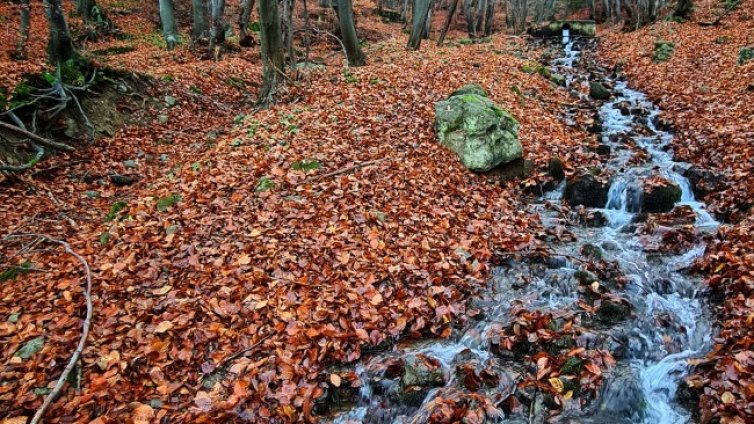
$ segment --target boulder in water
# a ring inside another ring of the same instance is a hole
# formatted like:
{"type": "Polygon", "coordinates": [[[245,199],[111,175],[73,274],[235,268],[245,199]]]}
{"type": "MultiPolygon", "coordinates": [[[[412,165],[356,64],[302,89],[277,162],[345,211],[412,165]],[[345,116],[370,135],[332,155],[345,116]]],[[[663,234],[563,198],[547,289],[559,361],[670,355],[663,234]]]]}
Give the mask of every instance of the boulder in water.
{"type": "Polygon", "coordinates": [[[611,95],[610,91],[601,83],[594,81],[590,82],[590,87],[589,96],[597,100],[606,100],[610,99],[611,95]]]}
{"type": "Polygon", "coordinates": [[[682,192],[679,186],[672,182],[668,182],[664,185],[657,185],[649,187],[645,187],[642,205],[642,211],[649,213],[663,213],[671,211],[673,208],[675,203],[681,200],[682,192]]]}
{"type": "Polygon", "coordinates": [[[564,75],[557,73],[551,73],[550,78],[550,80],[554,83],[559,86],[565,86],[566,84],[566,79],[564,75]]]}
{"type": "Polygon", "coordinates": [[[599,320],[606,324],[612,325],[623,321],[629,317],[631,313],[631,307],[628,303],[623,301],[620,299],[602,299],[598,312],[598,316],[599,320]]]}
{"type": "Polygon", "coordinates": [[[497,166],[523,157],[523,149],[518,137],[519,124],[510,113],[497,105],[487,97],[483,89],[477,85],[468,85],[455,92],[445,100],[438,102],[435,107],[436,113],[436,132],[440,143],[456,153],[464,166],[475,172],[486,172],[497,166]]]}
{"type": "Polygon", "coordinates": [[[604,207],[607,203],[609,187],[609,183],[602,181],[594,175],[590,173],[584,173],[572,177],[567,180],[564,195],[565,200],[572,206],[581,205],[588,207],[604,207]]]}
{"type": "Polygon", "coordinates": [[[404,371],[401,380],[402,387],[416,386],[427,387],[438,387],[444,384],[443,370],[439,361],[436,359],[423,354],[408,355],[404,360],[404,371]]]}
{"type": "Polygon", "coordinates": [[[685,166],[678,164],[675,169],[678,173],[687,178],[695,195],[700,198],[709,193],[721,191],[725,189],[725,181],[723,176],[711,170],[694,165],[690,166],[685,166]]]}

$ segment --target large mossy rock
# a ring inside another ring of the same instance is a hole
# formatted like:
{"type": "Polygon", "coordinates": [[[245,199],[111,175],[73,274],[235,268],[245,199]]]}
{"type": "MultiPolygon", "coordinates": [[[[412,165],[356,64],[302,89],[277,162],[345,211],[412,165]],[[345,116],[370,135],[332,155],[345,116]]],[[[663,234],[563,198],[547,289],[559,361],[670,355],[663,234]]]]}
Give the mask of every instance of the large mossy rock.
{"type": "Polygon", "coordinates": [[[475,172],[486,172],[497,166],[523,157],[523,149],[518,137],[519,124],[511,114],[497,105],[487,97],[483,89],[477,85],[468,85],[453,93],[445,100],[439,102],[435,105],[436,113],[436,131],[440,143],[456,153],[464,166],[475,172]]]}

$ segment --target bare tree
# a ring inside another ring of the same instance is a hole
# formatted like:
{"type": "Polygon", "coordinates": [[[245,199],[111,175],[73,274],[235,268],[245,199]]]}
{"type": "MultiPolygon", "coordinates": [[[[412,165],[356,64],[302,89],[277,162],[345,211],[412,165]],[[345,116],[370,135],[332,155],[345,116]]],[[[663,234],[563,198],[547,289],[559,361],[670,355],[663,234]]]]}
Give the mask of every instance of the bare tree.
{"type": "Polygon", "coordinates": [[[49,26],[48,53],[50,62],[59,67],[60,64],[74,58],[76,54],[65,18],[65,13],[61,4],[61,0],[45,0],[45,4],[47,11],[47,15],[49,26]]]}
{"type": "Polygon", "coordinates": [[[163,33],[167,47],[170,50],[174,49],[178,42],[178,37],[175,20],[174,8],[171,0],[159,0],[159,10],[163,33]]]}
{"type": "Polygon", "coordinates": [[[447,14],[445,22],[441,31],[440,36],[437,43],[438,47],[442,45],[446,36],[447,32],[455,14],[459,0],[453,0],[447,14]]]}
{"type": "Polygon", "coordinates": [[[423,34],[426,30],[426,24],[432,3],[432,0],[415,0],[414,4],[412,28],[408,43],[407,48],[411,50],[419,50],[420,45],[423,34]]]}
{"type": "Polygon", "coordinates": [[[283,68],[284,66],[284,54],[281,33],[281,26],[277,0],[259,0],[258,6],[261,34],[261,52],[263,64],[263,84],[259,94],[258,103],[264,107],[274,102],[276,92],[280,83],[280,78],[285,76],[283,68]]]}
{"type": "Polygon", "coordinates": [[[366,64],[366,59],[361,49],[356,31],[352,0],[337,0],[337,11],[340,27],[342,40],[346,50],[349,64],[351,66],[362,66],[366,64]]]}
{"type": "Polygon", "coordinates": [[[242,0],[241,6],[241,10],[239,14],[238,22],[239,30],[239,44],[244,47],[248,47],[252,45],[252,38],[248,31],[249,22],[250,18],[254,5],[254,0],[242,0]]]}
{"type": "Polygon", "coordinates": [[[225,0],[210,0],[211,21],[209,43],[210,54],[217,58],[219,55],[219,46],[225,42],[225,24],[224,20],[225,4],[225,0]]]}
{"type": "Polygon", "coordinates": [[[17,60],[22,60],[27,58],[27,46],[29,37],[30,25],[31,22],[30,17],[30,4],[29,0],[20,0],[20,24],[18,37],[15,50],[12,54],[12,57],[17,60]]]}
{"type": "Polygon", "coordinates": [[[209,28],[208,29],[207,6],[206,0],[192,0],[192,13],[193,17],[192,28],[192,40],[195,42],[203,38],[208,36],[209,28]]]}

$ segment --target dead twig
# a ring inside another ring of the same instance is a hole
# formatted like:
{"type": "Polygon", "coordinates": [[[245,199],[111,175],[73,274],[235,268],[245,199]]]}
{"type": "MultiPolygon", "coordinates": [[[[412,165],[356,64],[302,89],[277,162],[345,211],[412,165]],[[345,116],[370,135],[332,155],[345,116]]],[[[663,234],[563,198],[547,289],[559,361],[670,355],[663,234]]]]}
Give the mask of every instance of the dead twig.
{"type": "Polygon", "coordinates": [[[372,160],[364,162],[359,163],[350,167],[344,168],[324,174],[318,175],[311,178],[305,180],[297,184],[298,185],[315,182],[316,181],[338,175],[351,172],[364,167],[374,165],[378,163],[383,162],[389,158],[379,158],[381,159],[372,160]]]}
{"type": "Polygon", "coordinates": [[[226,366],[230,362],[238,358],[255,349],[275,334],[276,333],[272,332],[264,336],[254,344],[235,353],[222,360],[214,369],[220,369],[226,366]]]}
{"type": "Polygon", "coordinates": [[[35,237],[62,246],[66,252],[76,258],[84,267],[85,273],[86,288],[84,293],[86,302],[86,316],[82,328],[82,333],[78,344],[69,361],[64,369],[52,391],[46,397],[41,407],[37,410],[30,423],[31,424],[36,424],[40,423],[45,413],[54,401],[59,395],[67,379],[79,360],[83,352],[90,329],[93,310],[91,295],[91,289],[92,285],[91,272],[88,262],[83,257],[73,250],[67,242],[55,239],[43,234],[30,233],[30,234],[14,234],[6,236],[5,239],[35,237]]]}

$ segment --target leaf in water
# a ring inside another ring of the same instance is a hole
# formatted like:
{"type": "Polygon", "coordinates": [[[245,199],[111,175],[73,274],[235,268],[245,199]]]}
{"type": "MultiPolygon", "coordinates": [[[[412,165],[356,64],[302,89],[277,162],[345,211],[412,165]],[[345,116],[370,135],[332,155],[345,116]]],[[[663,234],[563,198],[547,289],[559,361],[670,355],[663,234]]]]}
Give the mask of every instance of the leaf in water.
{"type": "Polygon", "coordinates": [[[44,337],[40,336],[30,340],[23,345],[14,355],[23,359],[28,359],[41,350],[44,345],[44,337]]]}

